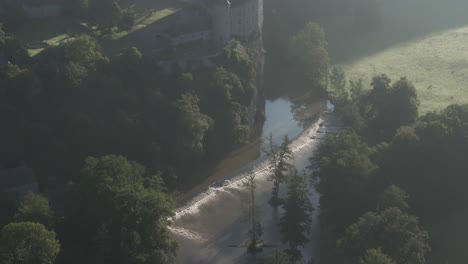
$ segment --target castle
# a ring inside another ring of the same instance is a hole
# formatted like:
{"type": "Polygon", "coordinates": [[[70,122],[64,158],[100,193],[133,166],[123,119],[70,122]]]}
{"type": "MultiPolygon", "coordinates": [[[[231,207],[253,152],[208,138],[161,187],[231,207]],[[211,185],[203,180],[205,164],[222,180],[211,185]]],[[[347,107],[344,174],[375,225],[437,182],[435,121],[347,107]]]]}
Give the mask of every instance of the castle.
{"type": "Polygon", "coordinates": [[[263,26],[263,0],[199,0],[194,2],[192,7],[181,12],[179,21],[175,27],[170,33],[174,44],[178,45],[200,40],[211,41],[216,44],[223,45],[235,38],[244,39],[261,34],[263,26]]]}

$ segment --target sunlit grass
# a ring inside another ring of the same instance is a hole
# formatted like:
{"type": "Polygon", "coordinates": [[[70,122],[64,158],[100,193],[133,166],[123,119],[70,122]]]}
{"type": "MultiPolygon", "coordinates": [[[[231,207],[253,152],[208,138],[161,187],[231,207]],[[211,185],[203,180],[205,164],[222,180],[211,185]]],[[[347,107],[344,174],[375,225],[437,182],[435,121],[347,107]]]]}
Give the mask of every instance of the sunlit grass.
{"type": "Polygon", "coordinates": [[[372,76],[383,73],[395,80],[403,76],[407,77],[414,84],[417,89],[419,98],[421,102],[420,113],[425,113],[432,110],[441,109],[450,104],[457,103],[459,104],[468,103],[468,26],[437,33],[431,34],[420,39],[398,45],[387,49],[375,54],[359,59],[353,62],[342,65],[347,73],[349,79],[356,79],[363,78],[366,85],[370,83],[372,76]]]}
{"type": "MultiPolygon", "coordinates": [[[[42,41],[46,43],[47,43],[51,46],[57,46],[71,39],[71,37],[67,34],[63,34],[56,36],[42,41]]],[[[38,48],[40,49],[28,49],[30,56],[35,56],[44,50],[43,48],[38,48]]]]}
{"type": "Polygon", "coordinates": [[[126,36],[130,33],[141,29],[147,26],[157,22],[162,19],[180,10],[176,8],[166,8],[168,9],[158,10],[159,11],[152,10],[148,11],[148,14],[142,14],[142,16],[137,18],[135,22],[135,26],[130,30],[119,30],[116,26],[110,33],[102,34],[103,33],[97,30],[94,32],[96,36],[99,36],[104,39],[111,40],[118,40],[126,36]]]}
{"type": "Polygon", "coordinates": [[[149,15],[145,16],[142,17],[137,20],[137,24],[148,25],[152,24],[163,18],[172,14],[179,10],[180,9],[174,8],[168,8],[166,9],[160,10],[153,12],[149,15]]]}
{"type": "Polygon", "coordinates": [[[27,48],[31,45],[38,42],[43,42],[48,44],[51,46],[55,46],[60,44],[69,39],[70,37],[69,33],[71,32],[73,27],[72,22],[65,17],[59,16],[61,17],[56,17],[36,19],[32,19],[27,21],[14,33],[14,37],[18,39],[27,49],[31,56],[35,56],[41,52],[44,48],[27,48]]]}

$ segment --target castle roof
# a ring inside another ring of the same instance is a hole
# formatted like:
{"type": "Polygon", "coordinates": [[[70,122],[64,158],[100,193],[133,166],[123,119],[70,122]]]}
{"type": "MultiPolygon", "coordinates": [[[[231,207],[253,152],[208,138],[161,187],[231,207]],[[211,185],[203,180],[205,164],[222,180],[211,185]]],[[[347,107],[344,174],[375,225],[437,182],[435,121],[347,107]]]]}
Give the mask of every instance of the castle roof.
{"type": "Polygon", "coordinates": [[[219,4],[224,5],[226,4],[235,6],[244,4],[248,2],[254,1],[256,0],[205,0],[205,3],[208,5],[212,5],[219,4]]]}

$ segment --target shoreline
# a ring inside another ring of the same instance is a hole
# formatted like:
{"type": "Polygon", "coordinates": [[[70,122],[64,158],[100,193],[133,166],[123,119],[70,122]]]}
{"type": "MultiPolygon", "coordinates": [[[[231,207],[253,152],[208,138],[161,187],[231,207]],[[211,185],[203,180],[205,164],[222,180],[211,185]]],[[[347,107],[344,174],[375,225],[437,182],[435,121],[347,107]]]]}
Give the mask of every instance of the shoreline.
{"type": "MultiPolygon", "coordinates": [[[[206,187],[198,193],[190,198],[186,198],[183,202],[180,202],[175,210],[176,217],[187,212],[191,209],[204,203],[203,201],[216,192],[218,187],[226,187],[238,184],[242,181],[250,170],[254,170],[255,174],[269,169],[269,166],[264,165],[267,160],[267,156],[259,157],[246,165],[219,178],[206,187]],[[218,185],[215,187],[210,187],[216,184],[218,185]],[[256,171],[255,168],[262,168],[256,171]]],[[[291,140],[291,146],[293,153],[297,152],[314,140],[324,140],[320,137],[316,137],[321,128],[321,124],[327,121],[325,117],[333,113],[333,109],[328,106],[328,109],[326,109],[309,120],[308,124],[300,134],[291,140]]]]}

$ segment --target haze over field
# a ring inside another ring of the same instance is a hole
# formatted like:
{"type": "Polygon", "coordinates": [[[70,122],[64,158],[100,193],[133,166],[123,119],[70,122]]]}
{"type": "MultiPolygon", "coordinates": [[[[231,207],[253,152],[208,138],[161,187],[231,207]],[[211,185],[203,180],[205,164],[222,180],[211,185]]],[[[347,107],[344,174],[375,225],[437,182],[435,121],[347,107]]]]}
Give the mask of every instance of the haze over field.
{"type": "Polygon", "coordinates": [[[468,46],[468,32],[466,11],[468,7],[468,1],[455,0],[441,1],[424,1],[420,0],[404,1],[384,1],[383,6],[384,13],[382,25],[374,32],[361,32],[354,29],[349,17],[344,17],[323,22],[329,41],[329,45],[332,62],[343,67],[347,73],[348,79],[354,80],[363,78],[366,88],[373,76],[383,73],[387,74],[391,79],[396,80],[403,76],[407,77],[416,87],[421,105],[419,110],[421,114],[456,103],[468,103],[468,46]]]}
{"type": "Polygon", "coordinates": [[[468,174],[468,0],[32,0],[0,0],[0,147],[0,264],[238,264],[466,264],[468,257],[468,174]]]}

